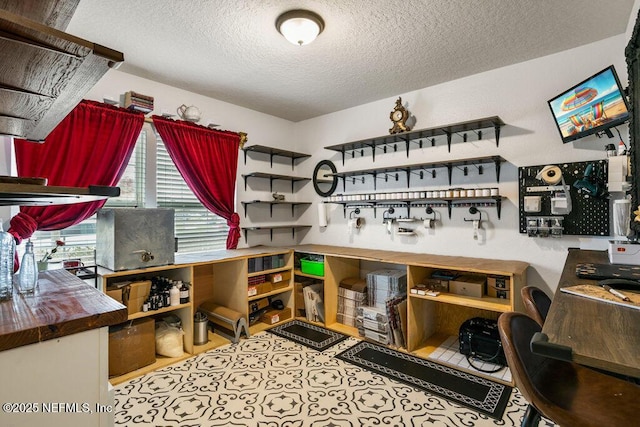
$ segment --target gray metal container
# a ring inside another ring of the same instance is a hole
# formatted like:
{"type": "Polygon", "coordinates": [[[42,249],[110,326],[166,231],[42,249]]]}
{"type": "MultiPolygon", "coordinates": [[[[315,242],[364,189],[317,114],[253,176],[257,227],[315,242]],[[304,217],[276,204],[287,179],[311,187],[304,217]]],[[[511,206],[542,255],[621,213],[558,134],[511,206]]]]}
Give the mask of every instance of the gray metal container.
{"type": "Polygon", "coordinates": [[[97,229],[96,258],[97,264],[114,271],[126,270],[173,264],[175,259],[174,216],[174,209],[100,209],[97,214],[97,229]]]}

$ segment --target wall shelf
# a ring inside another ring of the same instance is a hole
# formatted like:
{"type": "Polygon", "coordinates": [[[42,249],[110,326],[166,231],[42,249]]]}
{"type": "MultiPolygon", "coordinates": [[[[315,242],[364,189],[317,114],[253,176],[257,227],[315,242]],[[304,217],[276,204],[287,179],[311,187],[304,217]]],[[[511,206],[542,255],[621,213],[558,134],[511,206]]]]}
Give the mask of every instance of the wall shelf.
{"type": "Polygon", "coordinates": [[[448,211],[448,217],[451,218],[452,208],[464,207],[467,208],[472,206],[481,207],[495,207],[498,219],[501,219],[501,209],[502,201],[508,199],[503,196],[480,196],[478,197],[437,198],[405,200],[407,199],[369,201],[325,202],[339,204],[343,205],[343,212],[345,219],[347,209],[353,209],[374,208],[374,217],[375,219],[377,209],[381,208],[388,209],[389,207],[398,208],[407,208],[407,217],[411,217],[411,209],[433,207],[447,207],[448,211]]]}
{"type": "Polygon", "coordinates": [[[273,165],[273,160],[274,156],[278,156],[292,159],[291,160],[292,169],[294,168],[296,160],[311,157],[311,155],[307,154],[290,151],[266,146],[258,145],[253,145],[243,148],[244,154],[244,160],[245,166],[247,161],[247,153],[252,152],[267,154],[270,156],[270,161],[272,167],[273,165]]]}
{"type": "Polygon", "coordinates": [[[447,125],[382,136],[351,142],[323,147],[326,149],[342,153],[342,160],[344,165],[346,152],[350,152],[353,158],[357,150],[364,156],[364,149],[371,149],[372,155],[372,159],[375,163],[375,153],[377,148],[381,148],[385,154],[390,146],[393,151],[398,151],[398,143],[404,143],[406,152],[408,158],[411,143],[415,143],[420,148],[426,145],[435,146],[435,137],[446,135],[448,149],[449,153],[451,148],[452,136],[455,134],[461,135],[464,142],[467,142],[467,132],[474,132],[480,141],[482,138],[482,129],[493,128],[495,132],[496,146],[499,146],[500,128],[506,124],[497,116],[493,116],[464,122],[447,125]]]}
{"type": "Polygon", "coordinates": [[[255,172],[251,173],[242,175],[245,183],[245,192],[247,189],[247,181],[249,177],[258,178],[269,179],[270,183],[270,191],[273,191],[273,181],[280,180],[291,181],[292,188],[292,192],[294,192],[294,186],[296,182],[309,181],[311,180],[311,178],[299,177],[284,175],[273,174],[260,172],[255,172]]]}
{"type": "Polygon", "coordinates": [[[311,228],[311,225],[294,225],[263,226],[241,227],[244,232],[245,239],[245,243],[247,243],[247,232],[249,231],[270,230],[270,239],[273,240],[273,231],[276,230],[287,229],[291,229],[292,233],[292,238],[296,239],[295,238],[295,231],[298,229],[306,229],[311,228]]]}
{"type": "Polygon", "coordinates": [[[507,161],[500,156],[488,156],[484,157],[471,158],[458,160],[424,163],[400,166],[377,168],[335,173],[329,175],[339,178],[343,180],[343,190],[346,190],[346,182],[350,177],[354,183],[357,178],[363,181],[366,176],[372,176],[374,181],[374,191],[377,186],[377,178],[382,177],[386,180],[391,179],[398,180],[401,173],[406,175],[408,188],[410,185],[410,179],[412,174],[416,175],[422,180],[425,174],[429,174],[435,177],[435,169],[442,168],[447,168],[449,181],[449,185],[451,185],[452,177],[452,172],[455,167],[462,168],[469,166],[477,166],[479,171],[483,164],[494,164],[496,169],[496,179],[499,183],[501,163],[507,161]]]}
{"type": "Polygon", "coordinates": [[[245,213],[245,219],[247,216],[247,206],[254,204],[265,204],[270,205],[270,217],[274,216],[273,215],[273,205],[287,205],[291,206],[291,215],[294,216],[295,212],[295,207],[298,206],[310,205],[312,202],[298,202],[276,201],[268,201],[254,200],[252,201],[246,201],[240,202],[243,206],[245,213]]]}
{"type": "Polygon", "coordinates": [[[101,200],[111,197],[116,197],[120,195],[120,187],[96,186],[90,186],[85,188],[79,187],[50,186],[46,185],[20,184],[0,183],[0,206],[43,206],[50,205],[69,204],[101,200]]]}

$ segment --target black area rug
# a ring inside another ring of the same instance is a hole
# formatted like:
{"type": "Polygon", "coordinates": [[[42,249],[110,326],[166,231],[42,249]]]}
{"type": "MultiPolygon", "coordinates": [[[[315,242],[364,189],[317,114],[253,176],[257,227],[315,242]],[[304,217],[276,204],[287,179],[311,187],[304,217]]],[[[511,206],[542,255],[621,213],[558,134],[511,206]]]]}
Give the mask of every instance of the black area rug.
{"type": "Polygon", "coordinates": [[[366,341],[363,341],[337,355],[337,358],[404,383],[424,390],[497,419],[501,419],[511,393],[511,387],[439,364],[366,341]]]}
{"type": "Polygon", "coordinates": [[[330,347],[348,338],[346,335],[333,331],[308,323],[297,320],[293,320],[286,323],[267,330],[268,332],[272,333],[321,352],[330,347]]]}

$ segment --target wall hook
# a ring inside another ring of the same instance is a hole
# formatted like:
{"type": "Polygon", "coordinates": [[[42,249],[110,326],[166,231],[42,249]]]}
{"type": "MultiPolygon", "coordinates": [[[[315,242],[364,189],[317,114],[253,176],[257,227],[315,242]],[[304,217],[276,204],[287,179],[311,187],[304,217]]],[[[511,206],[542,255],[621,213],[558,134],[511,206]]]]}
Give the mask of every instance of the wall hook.
{"type": "Polygon", "coordinates": [[[478,214],[479,214],[479,219],[470,219],[464,218],[464,221],[468,222],[477,221],[482,221],[482,212],[478,210],[475,206],[471,206],[469,209],[469,213],[473,215],[478,214]]]}
{"type": "Polygon", "coordinates": [[[433,218],[431,218],[434,222],[436,219],[436,213],[431,206],[428,206],[426,209],[426,213],[429,215],[433,215],[433,218]]]}
{"type": "Polygon", "coordinates": [[[353,218],[353,214],[357,214],[356,215],[360,214],[360,210],[359,208],[355,208],[354,210],[350,212],[349,217],[349,219],[352,219],[353,218]]]}

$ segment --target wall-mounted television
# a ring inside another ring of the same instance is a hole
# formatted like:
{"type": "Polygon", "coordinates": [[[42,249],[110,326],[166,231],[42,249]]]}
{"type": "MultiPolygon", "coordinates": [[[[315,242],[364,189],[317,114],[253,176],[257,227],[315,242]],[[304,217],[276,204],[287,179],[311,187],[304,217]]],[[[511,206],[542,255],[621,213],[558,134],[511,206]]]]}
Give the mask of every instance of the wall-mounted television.
{"type": "Polygon", "coordinates": [[[613,64],[551,99],[548,102],[564,144],[608,129],[623,123],[629,119],[629,107],[613,64]]]}

